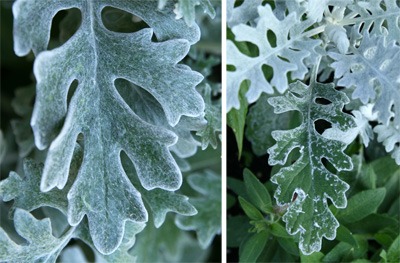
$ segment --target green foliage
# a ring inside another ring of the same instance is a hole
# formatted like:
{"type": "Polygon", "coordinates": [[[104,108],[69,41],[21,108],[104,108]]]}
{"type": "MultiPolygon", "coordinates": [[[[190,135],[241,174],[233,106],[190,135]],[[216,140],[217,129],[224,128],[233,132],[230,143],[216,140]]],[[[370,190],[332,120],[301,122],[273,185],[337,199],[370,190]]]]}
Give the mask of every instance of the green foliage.
{"type": "MultiPolygon", "coordinates": [[[[397,0],[362,0],[242,1],[228,0],[227,5],[227,116],[245,107],[248,113],[242,113],[241,117],[246,136],[236,142],[243,159],[236,161],[237,152],[228,153],[228,193],[236,196],[239,202],[228,209],[228,236],[236,238],[229,246],[238,248],[238,253],[232,249],[228,255],[229,261],[245,262],[243,254],[256,239],[256,233],[269,233],[266,242],[259,242],[250,260],[254,262],[386,262],[399,260],[396,253],[389,259],[389,249],[397,246],[396,239],[399,234],[399,205],[400,201],[399,172],[399,89],[397,60],[400,53],[400,6],[397,0]],[[247,217],[248,235],[238,226],[245,223],[243,216],[247,217]],[[244,84],[250,86],[243,97],[241,88],[244,84]],[[242,233],[240,242],[238,234],[229,234],[236,229],[242,233]],[[264,203],[270,204],[270,209],[263,208],[264,203]],[[262,193],[275,196],[272,200],[262,193]],[[249,175],[249,169],[255,174],[249,175]]],[[[236,137],[241,134],[230,124],[236,137]]],[[[228,143],[233,143],[235,138],[228,136],[228,143]]]]}

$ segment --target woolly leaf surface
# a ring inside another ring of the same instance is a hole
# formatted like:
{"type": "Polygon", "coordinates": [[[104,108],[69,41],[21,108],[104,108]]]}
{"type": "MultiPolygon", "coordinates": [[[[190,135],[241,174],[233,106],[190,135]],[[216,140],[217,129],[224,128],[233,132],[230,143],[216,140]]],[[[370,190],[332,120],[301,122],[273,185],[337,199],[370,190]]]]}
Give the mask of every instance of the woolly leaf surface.
{"type": "Polygon", "coordinates": [[[62,189],[67,182],[70,162],[78,134],[84,134],[84,158],[77,177],[68,194],[68,220],[71,225],[77,225],[87,214],[91,234],[96,247],[100,252],[108,254],[116,250],[122,239],[125,221],[130,220],[138,223],[147,221],[147,213],[138,190],[134,188],[121,167],[120,152],[125,151],[135,166],[140,181],[146,191],[156,188],[175,190],[181,186],[181,173],[168,149],[177,142],[177,136],[172,132],[141,119],[125,102],[115,87],[115,80],[121,78],[129,81],[149,92],[160,104],[170,126],[176,126],[182,116],[200,117],[204,110],[204,102],[194,88],[203,78],[188,68],[177,64],[187,53],[190,45],[199,39],[199,31],[196,25],[189,27],[183,22],[174,18],[172,2],[160,12],[155,1],[117,1],[113,0],[91,1],[37,1],[17,0],[13,6],[15,51],[19,55],[26,55],[31,48],[37,56],[34,65],[34,73],[37,80],[37,93],[31,124],[34,131],[36,147],[43,149],[50,145],[41,182],[41,190],[48,191],[55,187],[62,189]],[[76,33],[63,45],[51,51],[45,51],[50,34],[51,20],[58,11],[70,8],[79,8],[82,13],[82,24],[76,33]],[[135,14],[152,27],[132,33],[119,33],[107,30],[101,21],[101,12],[106,5],[135,14]],[[67,101],[68,88],[75,79],[79,82],[78,86],[68,106],[67,101]],[[153,31],[159,42],[152,42],[153,31]]]}
{"type": "Polygon", "coordinates": [[[331,200],[336,207],[343,208],[348,204],[345,193],[349,188],[348,184],[343,181],[337,176],[326,169],[323,163],[323,158],[328,161],[339,171],[353,169],[351,158],[343,153],[347,145],[338,138],[334,140],[323,137],[315,128],[315,121],[320,120],[328,121],[334,129],[344,132],[354,127],[354,122],[351,116],[342,112],[343,106],[350,101],[344,93],[335,90],[333,84],[323,84],[312,82],[309,87],[299,81],[290,85],[289,90],[284,96],[270,98],[269,102],[274,108],[276,114],[294,110],[301,112],[303,119],[302,124],[295,129],[282,131],[275,131],[271,133],[277,143],[267,151],[270,155],[269,165],[284,165],[290,153],[297,147],[300,151],[300,157],[292,164],[282,168],[270,180],[278,186],[274,196],[279,206],[290,204],[283,217],[288,233],[292,235],[299,233],[299,247],[303,254],[308,255],[321,249],[322,236],[330,240],[335,238],[339,224],[328,208],[327,199],[331,200]],[[326,105],[316,103],[316,98],[323,98],[333,103],[326,105]]]}
{"type": "Polygon", "coordinates": [[[249,103],[256,101],[263,92],[273,94],[273,85],[281,94],[287,89],[288,85],[287,75],[290,71],[292,79],[303,79],[308,70],[305,60],[315,58],[317,53],[315,49],[322,41],[308,38],[305,31],[312,23],[312,21],[300,21],[300,18],[294,13],[290,13],[282,20],[278,20],[274,14],[270,6],[258,6],[259,19],[255,28],[244,24],[238,24],[231,29],[235,36],[235,41],[248,41],[259,47],[259,55],[255,57],[249,57],[240,52],[233,42],[229,40],[227,42],[227,64],[235,66],[235,71],[227,71],[227,112],[232,108],[238,109],[240,105],[238,97],[239,93],[239,87],[243,80],[250,80],[251,82],[249,90],[246,95],[249,103]],[[270,82],[267,81],[262,70],[263,64],[272,67],[274,73],[270,82]],[[270,30],[276,35],[276,47],[272,46],[267,37],[267,32],[270,30]]]}
{"type": "Polygon", "coordinates": [[[212,241],[215,235],[221,233],[221,177],[210,170],[206,170],[202,173],[193,174],[188,177],[188,182],[191,187],[202,195],[202,196],[190,198],[190,202],[195,206],[198,211],[197,215],[190,217],[186,217],[178,215],[175,220],[176,225],[183,230],[195,230],[197,233],[197,238],[202,248],[204,249],[208,247],[212,241]]]}
{"type": "Polygon", "coordinates": [[[15,228],[19,235],[23,237],[26,241],[24,244],[18,244],[11,240],[3,229],[0,227],[0,261],[5,262],[36,262],[52,263],[57,261],[56,260],[63,247],[66,246],[70,239],[74,228],[72,228],[59,238],[53,237],[50,221],[48,218],[39,221],[28,212],[22,209],[18,209],[15,211],[14,222],[15,228]]]}
{"type": "Polygon", "coordinates": [[[339,78],[338,85],[350,88],[354,86],[356,87],[352,95],[353,100],[359,98],[365,105],[372,99],[377,98],[372,112],[378,112],[378,120],[388,126],[391,116],[392,105],[396,114],[393,121],[395,126],[400,127],[400,93],[400,84],[398,80],[398,73],[397,62],[400,58],[400,47],[396,45],[394,41],[389,42],[385,45],[385,36],[371,35],[366,31],[363,36],[361,43],[357,48],[353,43],[349,49],[350,54],[345,55],[333,52],[328,53],[335,61],[331,66],[335,69],[335,78],[339,78]],[[375,80],[379,81],[381,87],[381,91],[376,90],[375,80]]]}

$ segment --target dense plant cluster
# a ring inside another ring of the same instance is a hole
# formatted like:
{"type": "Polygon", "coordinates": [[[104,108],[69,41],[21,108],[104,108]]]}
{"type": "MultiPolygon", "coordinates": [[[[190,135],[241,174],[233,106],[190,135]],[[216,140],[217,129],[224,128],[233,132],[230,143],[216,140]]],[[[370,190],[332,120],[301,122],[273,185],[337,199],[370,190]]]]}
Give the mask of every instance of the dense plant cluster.
{"type": "MultiPolygon", "coordinates": [[[[210,31],[220,27],[220,3],[216,0],[214,7],[208,0],[192,1],[116,1],[112,0],[92,1],[40,1],[18,0],[12,3],[14,52],[19,56],[27,56],[34,60],[33,72],[36,83],[16,90],[11,106],[18,117],[11,121],[12,131],[1,124],[7,139],[1,134],[2,173],[12,170],[7,178],[2,174],[0,185],[1,206],[0,261],[15,262],[127,262],[202,261],[209,257],[213,238],[220,233],[221,190],[219,136],[221,131],[219,59],[220,48],[210,31]],[[12,156],[14,137],[18,147],[18,159],[13,161],[6,158],[12,156]],[[198,14],[196,19],[196,5],[200,5],[198,14]]],[[[10,2],[3,4],[2,12],[10,6],[10,2]]]]}
{"type": "Polygon", "coordinates": [[[371,1],[353,0],[239,1],[229,0],[227,4],[228,33],[227,48],[227,99],[228,123],[233,132],[228,138],[228,146],[234,134],[238,147],[237,155],[228,157],[229,210],[228,215],[228,247],[238,248],[239,259],[243,262],[375,262],[398,262],[400,239],[399,235],[400,95],[399,69],[396,61],[400,58],[400,2],[393,0],[375,0],[371,1]],[[247,167],[243,175],[233,171],[242,171],[247,167]],[[235,204],[237,195],[240,204],[235,204]]]}

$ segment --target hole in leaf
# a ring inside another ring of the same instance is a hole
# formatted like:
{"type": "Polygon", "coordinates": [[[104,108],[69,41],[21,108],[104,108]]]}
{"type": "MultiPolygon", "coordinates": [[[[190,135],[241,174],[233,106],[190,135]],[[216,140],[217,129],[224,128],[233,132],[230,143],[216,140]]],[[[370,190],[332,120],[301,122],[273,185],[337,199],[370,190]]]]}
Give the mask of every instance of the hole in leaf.
{"type": "Polygon", "coordinates": [[[32,211],[31,212],[31,213],[36,219],[41,220],[45,218],[50,218],[51,225],[52,229],[52,234],[57,238],[61,236],[69,226],[68,222],[64,214],[57,209],[47,206],[43,206],[41,207],[36,209],[32,211]]]}
{"type": "Polygon", "coordinates": [[[264,0],[262,3],[263,7],[264,6],[267,4],[269,4],[271,7],[273,11],[276,7],[275,4],[275,2],[271,0],[270,0],[264,0]]]}
{"type": "Polygon", "coordinates": [[[336,169],[326,158],[323,158],[321,159],[322,163],[326,169],[330,172],[334,174],[337,174],[338,171],[336,169]]]}
{"type": "Polygon", "coordinates": [[[71,84],[68,91],[67,98],[67,107],[69,110],[69,105],[72,98],[79,84],[78,80],[74,80],[71,84]]]}
{"type": "Polygon", "coordinates": [[[240,51],[244,54],[250,57],[255,57],[259,56],[259,50],[258,46],[250,42],[244,41],[246,42],[237,42],[237,46],[240,51]]]}
{"type": "Polygon", "coordinates": [[[360,25],[359,32],[362,32],[365,24],[363,21],[360,25]]]}
{"type": "Polygon", "coordinates": [[[275,33],[271,30],[268,30],[267,33],[267,38],[269,43],[271,47],[275,48],[277,45],[276,41],[277,41],[275,33]]]}
{"type": "Polygon", "coordinates": [[[81,11],[76,8],[71,8],[73,9],[60,10],[53,18],[51,27],[49,43],[46,49],[51,50],[60,46],[69,40],[75,33],[79,28],[82,22],[82,18],[81,11]]]}
{"type": "MultiPolygon", "coordinates": [[[[83,253],[85,258],[87,261],[88,262],[95,262],[95,255],[93,249],[90,248],[87,244],[82,241],[78,239],[71,239],[64,250],[63,249],[63,253],[69,249],[79,247],[83,253]]],[[[71,254],[71,252],[73,253],[75,251],[69,251],[71,254]]]]}
{"type": "Polygon", "coordinates": [[[227,67],[227,71],[233,71],[231,72],[236,71],[236,67],[233,65],[229,65],[228,63],[227,67]]]}
{"type": "Polygon", "coordinates": [[[115,8],[106,6],[102,11],[101,14],[102,21],[104,25],[108,30],[121,33],[131,33],[139,31],[144,28],[151,28],[148,24],[139,17],[131,13],[115,8]]]}
{"type": "Polygon", "coordinates": [[[77,137],[77,138],[76,142],[80,145],[83,150],[84,148],[84,142],[85,142],[84,138],[84,134],[83,133],[79,133],[77,137]]]}
{"type": "Polygon", "coordinates": [[[328,105],[332,103],[331,101],[324,98],[315,98],[315,103],[323,105],[328,105]]]}
{"type": "Polygon", "coordinates": [[[280,56],[276,56],[283,61],[288,62],[290,61],[286,58],[280,56]]]}
{"type": "Polygon", "coordinates": [[[332,128],[332,127],[331,123],[325,120],[321,119],[318,120],[314,122],[314,127],[317,132],[322,135],[324,131],[330,128],[332,128]]]}
{"type": "Polygon", "coordinates": [[[235,1],[234,6],[234,7],[238,7],[242,5],[244,1],[245,0],[238,0],[240,1],[235,1]]]}
{"type": "Polygon", "coordinates": [[[272,79],[274,73],[273,68],[265,64],[263,64],[262,67],[262,69],[264,76],[269,83],[272,79]]]}
{"type": "Polygon", "coordinates": [[[161,105],[153,95],[143,88],[122,78],[120,78],[115,80],[114,84],[118,92],[122,98],[133,111],[143,120],[154,125],[158,120],[155,120],[155,116],[161,116],[165,114],[163,110],[161,105]]]}

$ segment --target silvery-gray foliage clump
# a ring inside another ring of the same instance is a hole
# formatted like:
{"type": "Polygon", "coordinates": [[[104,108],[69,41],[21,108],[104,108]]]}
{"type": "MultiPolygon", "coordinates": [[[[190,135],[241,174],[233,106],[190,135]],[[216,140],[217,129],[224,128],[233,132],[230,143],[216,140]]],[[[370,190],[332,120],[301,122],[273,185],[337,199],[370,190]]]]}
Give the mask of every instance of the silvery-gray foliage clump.
{"type": "Polygon", "coordinates": [[[328,199],[338,208],[346,207],[347,202],[345,193],[349,186],[325,167],[323,160],[328,161],[338,172],[352,169],[353,165],[350,157],[343,153],[344,149],[359,136],[366,147],[375,135],[400,166],[400,87],[398,61],[400,57],[400,11],[399,2],[394,0],[376,0],[372,1],[352,0],[277,0],[272,3],[246,0],[242,4],[233,0],[227,0],[227,24],[235,39],[227,41],[227,63],[230,67],[227,73],[227,111],[239,109],[239,91],[243,81],[251,81],[245,98],[250,103],[257,102],[250,110],[247,120],[246,136],[252,142],[254,153],[261,155],[269,152],[269,164],[283,166],[270,180],[278,185],[274,196],[279,206],[289,206],[283,218],[288,234],[299,234],[299,246],[302,253],[307,255],[320,250],[322,238],[334,239],[339,224],[328,207],[328,199]],[[286,117],[296,111],[301,113],[302,122],[297,128],[289,130],[286,117]],[[315,129],[319,120],[329,121],[330,127],[321,133],[315,129]],[[286,163],[296,148],[300,152],[294,163],[286,163]],[[243,49],[243,42],[251,44],[252,51],[243,49]],[[267,100],[274,107],[274,112],[265,104],[267,100]],[[281,113],[285,113],[282,122],[278,122],[281,113]],[[260,122],[270,123],[266,129],[260,122]],[[338,91],[338,87],[345,87],[345,90],[338,91]],[[379,122],[374,128],[372,122],[379,122]]]}
{"type": "MultiPolygon", "coordinates": [[[[17,232],[26,242],[15,242],[4,229],[0,229],[0,261],[15,262],[54,262],[71,239],[78,238],[94,249],[96,258],[100,262],[131,262],[138,258],[147,262],[153,257],[160,257],[159,253],[141,255],[143,249],[129,251],[135,242],[135,235],[141,233],[142,239],[175,224],[170,212],[186,216],[202,215],[189,230],[197,230],[200,244],[204,250],[220,230],[220,222],[212,221],[212,231],[202,234],[209,225],[205,222],[220,211],[220,206],[205,211],[192,205],[187,196],[177,193],[183,183],[182,172],[190,169],[190,164],[183,159],[193,156],[201,144],[205,150],[210,143],[216,149],[220,123],[214,117],[218,115],[218,106],[211,103],[211,88],[206,84],[205,92],[201,94],[195,88],[203,80],[203,76],[180,62],[188,54],[190,47],[200,39],[200,29],[194,22],[194,8],[199,2],[211,17],[216,13],[208,0],[193,3],[168,1],[117,1],[113,0],[49,1],[18,0],[13,4],[14,26],[14,51],[19,56],[25,56],[32,50],[35,56],[34,73],[36,80],[36,97],[33,111],[22,98],[27,94],[34,94],[31,86],[23,89],[13,102],[14,109],[22,119],[14,122],[13,127],[20,150],[20,156],[25,157],[35,146],[46,154],[43,165],[27,157],[23,163],[23,173],[11,172],[8,178],[0,182],[0,192],[4,202],[14,201],[9,213],[17,232]],[[121,33],[109,30],[103,22],[108,20],[122,26],[112,16],[122,17],[130,12],[150,26],[130,33],[121,33]],[[82,19],[79,27],[75,11],[70,11],[60,25],[61,46],[48,51],[52,18],[63,9],[80,10],[82,19]],[[48,211],[44,220],[38,220],[29,212],[45,206],[58,209],[48,211]],[[23,136],[29,119],[35,136],[23,136]],[[106,8],[112,7],[114,11],[101,13],[106,8]],[[71,98],[67,98],[70,89],[75,89],[71,98]],[[177,19],[177,10],[185,19],[177,19]],[[77,32],[70,32],[74,26],[77,32]]],[[[186,245],[179,243],[178,250],[157,260],[183,260],[187,255],[181,254],[186,245]]],[[[205,181],[220,185],[220,177],[213,171],[197,173],[205,181]]],[[[186,232],[182,237],[194,252],[199,245],[186,232]]],[[[214,197],[213,201],[221,203],[218,189],[209,189],[210,193],[200,193],[214,197]]],[[[178,223],[174,231],[179,232],[178,227],[188,229],[178,223]]],[[[194,197],[198,189],[191,185],[194,197]]],[[[204,257],[205,252],[200,249],[198,253],[204,257]]],[[[78,252],[80,247],[70,247],[78,252]]],[[[173,238],[171,244],[178,244],[173,238]]],[[[160,242],[158,249],[163,249],[160,242]]]]}

